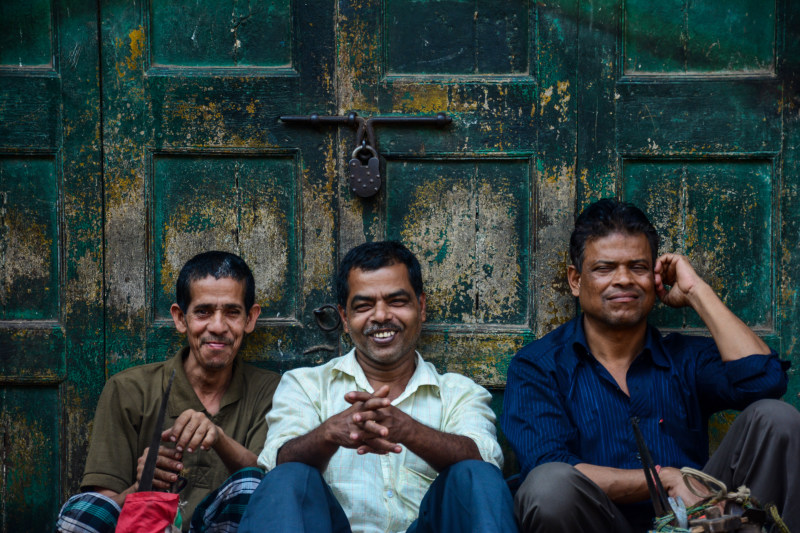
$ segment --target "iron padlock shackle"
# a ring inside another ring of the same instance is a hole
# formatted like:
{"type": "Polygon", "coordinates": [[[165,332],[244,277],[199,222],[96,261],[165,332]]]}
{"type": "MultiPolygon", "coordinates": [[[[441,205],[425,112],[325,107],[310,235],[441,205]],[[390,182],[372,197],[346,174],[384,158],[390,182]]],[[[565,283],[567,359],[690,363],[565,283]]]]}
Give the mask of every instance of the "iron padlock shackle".
{"type": "Polygon", "coordinates": [[[361,151],[364,150],[371,152],[371,157],[378,158],[378,154],[376,149],[371,146],[372,145],[367,144],[365,140],[362,140],[362,144],[356,147],[352,152],[351,159],[356,159],[361,151]]]}

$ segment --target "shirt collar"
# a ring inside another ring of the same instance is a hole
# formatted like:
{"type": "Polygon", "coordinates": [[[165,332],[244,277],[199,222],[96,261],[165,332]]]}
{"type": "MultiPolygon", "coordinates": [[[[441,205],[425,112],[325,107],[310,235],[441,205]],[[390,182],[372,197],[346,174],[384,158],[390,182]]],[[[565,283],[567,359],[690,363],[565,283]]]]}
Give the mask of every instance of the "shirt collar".
{"type": "MultiPolygon", "coordinates": [[[[165,391],[172,371],[175,370],[175,375],[168,403],[168,412],[171,417],[176,417],[186,410],[191,409],[205,413],[205,408],[192,387],[185,372],[183,364],[184,359],[189,356],[189,347],[187,346],[177,352],[174,357],[166,362],[165,371],[162,377],[162,390],[165,391]]],[[[241,399],[244,385],[244,377],[239,355],[234,360],[231,381],[220,403],[220,411],[226,406],[241,399]]]]}
{"type": "MultiPolygon", "coordinates": [[[[570,371],[574,371],[580,360],[588,360],[592,357],[589,350],[583,323],[583,315],[582,313],[571,321],[573,329],[569,344],[571,348],[571,357],[561,363],[570,371]]],[[[649,355],[655,365],[665,368],[671,368],[671,361],[666,355],[662,337],[658,329],[648,323],[645,336],[645,344],[640,355],[648,356],[649,355]]]]}
{"type": "MultiPolygon", "coordinates": [[[[402,394],[392,402],[395,405],[402,401],[422,386],[431,386],[437,389],[439,388],[438,376],[430,366],[426,364],[419,353],[415,351],[415,358],[416,368],[406,387],[402,394]]],[[[332,373],[341,373],[349,376],[355,380],[357,387],[372,394],[374,390],[368,381],[360,364],[359,364],[355,355],[355,348],[353,348],[334,365],[332,369],[332,373]]]]}

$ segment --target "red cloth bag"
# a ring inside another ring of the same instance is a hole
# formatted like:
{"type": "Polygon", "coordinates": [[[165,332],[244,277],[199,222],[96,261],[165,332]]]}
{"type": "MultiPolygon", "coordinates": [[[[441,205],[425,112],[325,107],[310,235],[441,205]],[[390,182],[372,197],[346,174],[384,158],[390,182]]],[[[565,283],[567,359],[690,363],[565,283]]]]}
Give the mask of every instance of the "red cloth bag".
{"type": "Polygon", "coordinates": [[[127,495],[117,523],[116,533],[163,533],[167,527],[173,524],[178,510],[179,494],[163,492],[137,492],[127,495]]]}

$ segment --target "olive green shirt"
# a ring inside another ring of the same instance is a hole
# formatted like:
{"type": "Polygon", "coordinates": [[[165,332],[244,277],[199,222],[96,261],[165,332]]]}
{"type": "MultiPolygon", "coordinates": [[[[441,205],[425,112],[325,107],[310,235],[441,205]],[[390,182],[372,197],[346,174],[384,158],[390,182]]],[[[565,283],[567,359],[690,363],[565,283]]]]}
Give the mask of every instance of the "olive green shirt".
{"type": "MultiPolygon", "coordinates": [[[[264,446],[267,431],[266,414],[271,408],[273,394],[280,379],[278,374],[243,363],[238,356],[234,361],[232,380],[222,399],[219,412],[211,417],[192,388],[185,373],[182,362],[189,350],[186,346],[168,361],[129,368],[111,377],[105,385],[98,404],[93,424],[92,436],[81,486],[84,491],[92,486],[122,492],[136,481],[138,459],[150,444],[162,397],[173,369],[176,371],[162,430],[171,427],[179,415],[187,409],[203,412],[230,437],[258,455],[264,446]]],[[[183,510],[184,525],[187,530],[194,509],[205,496],[224,482],[231,473],[214,450],[184,453],[182,460],[184,467],[182,474],[189,481],[181,493],[181,501],[189,502],[183,510]]]]}

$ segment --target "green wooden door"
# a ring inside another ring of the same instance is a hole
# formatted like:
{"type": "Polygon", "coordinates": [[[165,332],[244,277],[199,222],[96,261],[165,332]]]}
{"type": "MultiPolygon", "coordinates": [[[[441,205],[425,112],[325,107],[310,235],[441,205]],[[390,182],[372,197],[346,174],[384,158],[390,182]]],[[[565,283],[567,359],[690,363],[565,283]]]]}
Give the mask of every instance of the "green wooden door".
{"type": "MultiPolygon", "coordinates": [[[[798,107],[797,85],[800,36],[797,4],[746,0],[724,2],[670,1],[657,3],[627,0],[584,3],[573,13],[582,29],[590,28],[579,41],[578,172],[592,178],[580,181],[579,200],[582,205],[594,198],[614,194],[641,205],[653,219],[662,236],[662,251],[674,250],[688,255],[696,268],[734,312],[786,358],[798,364],[797,340],[798,214],[798,107]]],[[[653,317],[662,328],[705,332],[702,323],[692,311],[676,311],[659,306],[653,317]]],[[[800,382],[793,372],[786,400],[799,405],[800,382]]]]}
{"type": "MultiPolygon", "coordinates": [[[[376,130],[378,148],[385,161],[385,187],[376,198],[365,201],[352,196],[341,181],[340,251],[364,240],[388,238],[404,241],[421,259],[428,298],[428,319],[423,340],[422,356],[434,361],[440,369],[460,372],[493,389],[502,390],[509,358],[541,329],[564,320],[573,312],[571,302],[564,297],[563,253],[575,201],[573,150],[568,141],[574,138],[574,100],[570,102],[574,80],[574,60],[561,32],[571,35],[575,28],[562,27],[557,14],[539,10],[533,2],[454,1],[430,2],[394,0],[385,2],[339,2],[338,48],[339,110],[353,109],[366,116],[419,116],[446,112],[454,122],[443,130],[383,126],[376,130]]],[[[339,155],[352,151],[352,136],[345,136],[339,147],[339,155]]]]}
{"type": "Polygon", "coordinates": [[[0,2],[0,420],[2,473],[0,479],[1,532],[51,530],[59,504],[68,489],[60,480],[76,476],[85,455],[87,426],[103,379],[101,200],[99,144],[99,82],[97,70],[97,12],[95,2],[65,1],[54,4],[46,1],[0,2]]]}
{"type": "MultiPolygon", "coordinates": [[[[332,278],[338,260],[353,244],[392,237],[406,242],[421,258],[429,297],[429,318],[420,350],[441,369],[462,372],[494,390],[499,410],[508,362],[518,348],[573,316],[576,309],[565,282],[568,239],[575,213],[593,198],[615,194],[646,207],[665,236],[664,248],[682,250],[738,313],[797,365],[800,220],[798,194],[800,130],[800,8],[787,1],[766,6],[745,0],[644,3],[639,1],[333,0],[212,1],[106,0],[99,2],[14,1],[0,3],[0,354],[2,358],[2,531],[50,530],[59,505],[79,485],[94,406],[106,378],[124,367],[169,357],[180,344],[168,314],[177,270],[193,253],[213,247],[239,252],[254,268],[263,316],[244,353],[248,359],[278,370],[322,362],[336,353],[340,339],[317,329],[312,309],[333,301],[332,278]],[[347,164],[355,143],[352,129],[291,126],[279,122],[279,115],[345,114],[353,110],[366,117],[448,114],[454,122],[445,129],[381,126],[376,131],[385,183],[376,198],[356,198],[348,188],[347,164]]],[[[657,310],[656,319],[664,328],[696,330],[700,324],[689,314],[657,310]]],[[[797,405],[798,379],[794,373],[787,399],[797,405]]]]}
{"type": "Polygon", "coordinates": [[[106,280],[106,370],[109,375],[125,367],[170,357],[181,344],[169,313],[178,272],[185,261],[200,251],[219,248],[240,254],[255,272],[257,302],[263,307],[256,333],[248,340],[244,357],[278,369],[322,361],[330,352],[310,347],[335,344],[335,338],[324,338],[316,327],[311,310],[329,300],[332,270],[336,260],[335,235],[336,204],[335,173],[329,162],[336,132],[286,131],[277,116],[311,106],[323,113],[333,112],[333,6],[328,2],[240,2],[233,0],[188,3],[161,1],[104,1],[101,7],[102,47],[106,280]]]}

